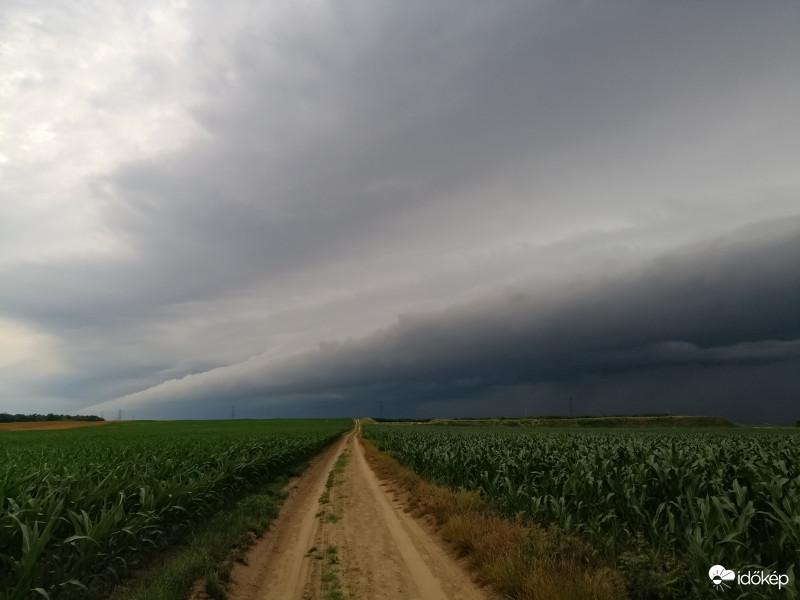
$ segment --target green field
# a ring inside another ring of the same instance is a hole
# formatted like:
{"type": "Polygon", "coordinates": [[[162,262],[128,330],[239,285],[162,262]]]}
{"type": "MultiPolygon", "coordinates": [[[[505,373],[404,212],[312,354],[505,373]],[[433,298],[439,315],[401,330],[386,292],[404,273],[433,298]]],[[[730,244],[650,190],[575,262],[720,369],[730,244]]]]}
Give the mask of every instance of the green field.
{"type": "Polygon", "coordinates": [[[314,420],[141,422],[115,423],[96,427],[57,431],[0,432],[0,600],[43,598],[60,599],[100,596],[161,549],[184,536],[189,528],[265,482],[274,480],[301,461],[308,459],[353,425],[350,419],[314,420]]]}
{"type": "Polygon", "coordinates": [[[364,436],[424,477],[447,486],[477,490],[506,516],[556,525],[573,534],[588,538],[599,553],[610,558],[627,577],[631,598],[715,598],[707,570],[717,564],[736,569],[757,569],[790,574],[790,588],[751,587],[743,597],[796,598],[794,575],[800,573],[800,436],[789,432],[759,432],[749,429],[722,431],[640,431],[636,430],[570,431],[546,429],[369,425],[364,428],[364,436]]]}

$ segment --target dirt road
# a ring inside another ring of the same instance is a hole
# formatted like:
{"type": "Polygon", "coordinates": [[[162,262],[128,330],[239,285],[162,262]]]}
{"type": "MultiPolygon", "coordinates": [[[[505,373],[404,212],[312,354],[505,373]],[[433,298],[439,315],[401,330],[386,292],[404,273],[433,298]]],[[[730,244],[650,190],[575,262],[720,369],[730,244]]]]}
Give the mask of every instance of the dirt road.
{"type": "Polygon", "coordinates": [[[231,600],[306,600],[346,598],[350,600],[398,599],[407,600],[476,600],[488,598],[471,580],[469,576],[424,527],[399,507],[399,501],[377,479],[367,463],[355,432],[351,432],[315,461],[293,487],[280,515],[265,537],[259,541],[248,556],[248,565],[235,567],[232,578],[231,600]]]}

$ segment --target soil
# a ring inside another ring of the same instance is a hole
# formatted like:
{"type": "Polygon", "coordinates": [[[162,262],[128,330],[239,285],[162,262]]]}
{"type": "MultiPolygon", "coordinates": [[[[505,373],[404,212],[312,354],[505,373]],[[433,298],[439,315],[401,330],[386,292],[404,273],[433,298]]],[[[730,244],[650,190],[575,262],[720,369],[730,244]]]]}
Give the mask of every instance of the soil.
{"type": "Polygon", "coordinates": [[[448,551],[424,521],[416,519],[405,509],[403,498],[392,491],[391,486],[378,480],[368,464],[358,440],[359,431],[353,431],[316,459],[302,476],[290,484],[289,495],[279,515],[265,536],[254,545],[247,556],[247,565],[235,565],[229,590],[229,600],[306,600],[346,598],[350,600],[398,599],[407,600],[475,600],[492,598],[489,594],[477,586],[463,567],[448,551]],[[347,463],[341,473],[329,476],[341,454],[346,455],[347,463]]]}
{"type": "Polygon", "coordinates": [[[0,431],[18,431],[41,430],[55,430],[104,425],[110,423],[110,421],[43,421],[39,422],[22,422],[0,423],[0,431]]]}

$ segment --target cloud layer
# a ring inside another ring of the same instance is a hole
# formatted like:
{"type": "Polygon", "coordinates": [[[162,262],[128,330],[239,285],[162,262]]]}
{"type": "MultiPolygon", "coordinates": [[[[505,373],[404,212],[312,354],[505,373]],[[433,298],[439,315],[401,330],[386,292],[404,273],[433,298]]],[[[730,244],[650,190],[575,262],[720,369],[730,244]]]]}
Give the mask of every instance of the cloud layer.
{"type": "MultiPolygon", "coordinates": [[[[227,407],[230,403],[267,406],[312,398],[328,401],[328,411],[337,412],[336,404],[343,399],[361,401],[364,409],[374,409],[376,397],[400,404],[407,414],[425,412],[427,402],[449,399],[457,404],[504,387],[549,384],[565,389],[589,377],[614,380],[631,371],[658,371],[678,367],[706,370],[708,382],[695,391],[708,396],[699,399],[696,409],[750,417],[763,409],[756,397],[717,397],[714,382],[721,368],[735,368],[744,374],[774,364],[796,367],[800,362],[800,321],[796,308],[800,302],[800,217],[788,222],[764,224],[651,261],[633,272],[607,279],[592,278],[551,290],[536,290],[536,282],[516,286],[471,303],[438,312],[401,315],[395,324],[358,339],[326,344],[281,361],[259,356],[238,364],[172,381],[94,408],[116,410],[122,406],[145,410],[171,402],[227,407]]],[[[623,403],[631,412],[648,412],[653,406],[647,399],[636,398],[623,403]]],[[[556,396],[539,409],[548,412],[561,405],[556,396]]]]}
{"type": "MultiPolygon", "coordinates": [[[[627,410],[669,404],[665,373],[690,410],[726,412],[723,389],[750,390],[737,380],[770,381],[774,419],[788,419],[796,378],[763,374],[796,362],[796,260],[800,141],[797,5],[716,2],[665,6],[618,1],[570,8],[561,3],[369,2],[340,5],[312,2],[262,4],[107,3],[100,8],[78,3],[8,3],[0,20],[3,45],[0,129],[0,327],[10,333],[0,351],[0,393],[9,410],[120,407],[143,416],[217,415],[235,401],[242,415],[342,413],[366,410],[382,398],[404,412],[486,413],[503,404],[505,411],[562,411],[564,394],[579,395],[587,411],[627,410]]],[[[731,415],[753,418],[739,400],[731,415]]]]}

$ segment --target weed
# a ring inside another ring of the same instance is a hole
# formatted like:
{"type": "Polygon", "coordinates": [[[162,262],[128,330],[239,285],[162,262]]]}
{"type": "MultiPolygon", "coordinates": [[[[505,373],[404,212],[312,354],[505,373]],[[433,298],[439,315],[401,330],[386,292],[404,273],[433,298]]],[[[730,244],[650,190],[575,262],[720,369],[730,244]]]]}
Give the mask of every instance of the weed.
{"type": "Polygon", "coordinates": [[[328,545],[325,553],[328,557],[327,563],[323,568],[321,577],[322,581],[323,600],[344,600],[344,596],[339,578],[338,570],[336,566],[339,562],[337,546],[328,545]]]}
{"type": "Polygon", "coordinates": [[[208,596],[216,600],[228,600],[227,592],[224,584],[220,579],[216,572],[213,572],[206,577],[205,586],[205,591],[208,596]]]}

